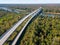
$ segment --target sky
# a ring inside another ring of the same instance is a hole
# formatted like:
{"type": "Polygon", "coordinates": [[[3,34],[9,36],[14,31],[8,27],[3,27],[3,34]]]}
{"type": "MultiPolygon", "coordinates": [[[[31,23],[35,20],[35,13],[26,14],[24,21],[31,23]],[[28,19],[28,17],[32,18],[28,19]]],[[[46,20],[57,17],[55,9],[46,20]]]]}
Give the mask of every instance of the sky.
{"type": "Polygon", "coordinates": [[[60,1],[60,0],[0,0],[0,4],[46,4],[50,3],[48,4],[53,3],[53,4],[58,3],[59,5],[60,1]]]}

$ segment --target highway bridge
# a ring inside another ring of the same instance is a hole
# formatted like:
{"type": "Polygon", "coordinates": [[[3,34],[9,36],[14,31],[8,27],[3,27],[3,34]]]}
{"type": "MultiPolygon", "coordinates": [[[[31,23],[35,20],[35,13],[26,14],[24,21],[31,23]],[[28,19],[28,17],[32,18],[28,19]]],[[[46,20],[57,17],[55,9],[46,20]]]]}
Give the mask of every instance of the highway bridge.
{"type": "Polygon", "coordinates": [[[32,19],[37,15],[39,14],[37,13],[41,13],[41,9],[40,8],[37,12],[32,15],[32,16],[27,22],[24,26],[16,37],[14,41],[13,40],[12,45],[16,45],[16,43],[19,38],[19,36],[20,38],[24,30],[32,19]]]}
{"type": "Polygon", "coordinates": [[[22,24],[22,22],[30,16],[32,15],[32,16],[22,29],[18,35],[17,35],[15,40],[13,41],[12,45],[15,45],[18,39],[24,30],[25,28],[31,20],[33,18],[37,15],[42,12],[42,8],[40,6],[40,8],[34,11],[20,20],[11,28],[8,30],[3,34],[2,35],[0,38],[0,45],[3,45],[4,43],[10,36],[16,29],[18,26],[22,24]]]}

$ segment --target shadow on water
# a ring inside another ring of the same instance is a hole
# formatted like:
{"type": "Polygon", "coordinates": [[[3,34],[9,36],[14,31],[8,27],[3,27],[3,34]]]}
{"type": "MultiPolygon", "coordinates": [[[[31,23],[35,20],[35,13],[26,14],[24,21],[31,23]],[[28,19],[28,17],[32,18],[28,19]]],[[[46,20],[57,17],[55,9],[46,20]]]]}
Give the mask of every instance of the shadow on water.
{"type": "Polygon", "coordinates": [[[26,34],[27,28],[36,18],[37,18],[42,11],[41,11],[33,18],[32,19],[28,24],[24,30],[22,34],[19,38],[16,44],[16,45],[20,45],[22,39],[23,39],[25,32],[26,34]]]}

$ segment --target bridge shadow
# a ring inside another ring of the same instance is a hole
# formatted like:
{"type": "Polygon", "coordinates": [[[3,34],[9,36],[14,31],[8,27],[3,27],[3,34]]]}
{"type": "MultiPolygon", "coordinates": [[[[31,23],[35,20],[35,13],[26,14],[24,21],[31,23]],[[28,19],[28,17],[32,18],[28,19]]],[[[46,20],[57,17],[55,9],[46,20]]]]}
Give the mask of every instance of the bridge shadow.
{"type": "Polygon", "coordinates": [[[24,30],[22,34],[19,38],[16,44],[16,45],[20,45],[21,41],[23,38],[27,30],[27,27],[39,16],[42,11],[40,11],[36,16],[35,15],[33,19],[32,17],[32,19],[28,24],[24,30]]]}

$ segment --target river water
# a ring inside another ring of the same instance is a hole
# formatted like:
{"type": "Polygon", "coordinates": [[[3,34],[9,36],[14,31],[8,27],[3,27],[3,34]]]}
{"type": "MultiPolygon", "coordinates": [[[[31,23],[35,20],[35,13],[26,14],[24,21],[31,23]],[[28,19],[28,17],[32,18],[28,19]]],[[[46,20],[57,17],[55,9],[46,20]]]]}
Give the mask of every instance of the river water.
{"type": "Polygon", "coordinates": [[[59,17],[60,19],[60,15],[48,14],[42,13],[41,16],[46,16],[55,18],[53,17],[59,17]]]}

